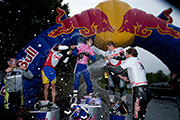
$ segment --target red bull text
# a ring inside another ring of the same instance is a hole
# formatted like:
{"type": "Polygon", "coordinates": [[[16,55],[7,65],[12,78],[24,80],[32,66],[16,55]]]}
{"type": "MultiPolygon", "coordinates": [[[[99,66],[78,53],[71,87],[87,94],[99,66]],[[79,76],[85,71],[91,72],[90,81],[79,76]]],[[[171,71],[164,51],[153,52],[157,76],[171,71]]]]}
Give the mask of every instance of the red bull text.
{"type": "Polygon", "coordinates": [[[29,65],[34,59],[38,54],[38,52],[30,46],[28,47],[27,47],[25,51],[27,54],[25,58],[26,59],[19,59],[18,61],[18,65],[22,65],[26,67],[26,69],[29,65]]]}

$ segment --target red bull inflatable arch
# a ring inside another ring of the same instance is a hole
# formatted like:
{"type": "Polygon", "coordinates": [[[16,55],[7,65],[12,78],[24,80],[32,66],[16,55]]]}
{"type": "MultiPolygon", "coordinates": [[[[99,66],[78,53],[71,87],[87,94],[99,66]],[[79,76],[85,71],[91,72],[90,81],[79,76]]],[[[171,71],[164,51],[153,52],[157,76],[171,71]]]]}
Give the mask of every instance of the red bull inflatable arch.
{"type": "MultiPolygon", "coordinates": [[[[57,8],[58,15],[56,19],[57,24],[44,31],[32,40],[18,53],[16,57],[19,61],[19,64],[22,64],[32,71],[35,77],[31,81],[24,79],[24,90],[25,108],[34,105],[36,101],[36,95],[41,84],[41,79],[40,72],[43,65],[45,61],[51,47],[58,43],[66,45],[77,44],[81,37],[91,37],[94,41],[94,45],[101,49],[105,51],[106,43],[110,41],[114,41],[116,45],[124,47],[129,46],[137,46],[141,47],[155,55],[164,63],[165,63],[170,70],[178,72],[180,71],[180,62],[177,61],[180,59],[180,28],[172,24],[173,20],[170,15],[172,11],[171,8],[160,11],[160,13],[157,17],[151,14],[148,14],[144,11],[135,8],[131,8],[127,3],[116,0],[109,0],[101,3],[94,8],[85,11],[72,17],[68,18],[67,17],[64,11],[59,8],[57,8]]],[[[5,86],[1,85],[0,106],[3,106],[3,92],[5,86]]]]}

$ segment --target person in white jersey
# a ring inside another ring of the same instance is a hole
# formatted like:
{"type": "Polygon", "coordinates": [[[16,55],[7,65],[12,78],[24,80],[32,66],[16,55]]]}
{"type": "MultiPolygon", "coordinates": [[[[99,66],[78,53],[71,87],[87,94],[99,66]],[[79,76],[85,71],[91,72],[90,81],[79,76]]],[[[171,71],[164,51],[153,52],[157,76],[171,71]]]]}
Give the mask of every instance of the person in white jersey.
{"type": "Polygon", "coordinates": [[[151,99],[151,93],[148,87],[148,83],[146,78],[146,74],[145,70],[143,66],[139,60],[137,56],[138,56],[137,50],[134,48],[128,48],[130,49],[126,50],[126,59],[116,70],[112,69],[113,72],[116,73],[122,72],[123,70],[127,69],[128,73],[128,75],[133,92],[133,120],[144,120],[145,118],[146,111],[147,107],[148,104],[151,99]]]}
{"type": "MultiPolygon", "coordinates": [[[[112,105],[116,102],[115,99],[115,88],[117,87],[119,89],[120,93],[121,101],[124,101],[126,103],[125,85],[126,83],[124,78],[126,78],[126,82],[127,80],[128,82],[127,77],[122,76],[122,74],[118,73],[120,74],[112,74],[111,70],[108,70],[109,72],[108,78],[109,88],[109,94],[110,102],[112,105]]],[[[106,61],[106,65],[108,69],[110,65],[110,68],[112,69],[116,69],[116,67],[120,65],[123,62],[121,61],[126,59],[125,57],[125,53],[122,47],[117,47],[116,49],[115,43],[111,41],[109,41],[106,45],[106,46],[108,50],[106,51],[104,60],[106,61]]]]}

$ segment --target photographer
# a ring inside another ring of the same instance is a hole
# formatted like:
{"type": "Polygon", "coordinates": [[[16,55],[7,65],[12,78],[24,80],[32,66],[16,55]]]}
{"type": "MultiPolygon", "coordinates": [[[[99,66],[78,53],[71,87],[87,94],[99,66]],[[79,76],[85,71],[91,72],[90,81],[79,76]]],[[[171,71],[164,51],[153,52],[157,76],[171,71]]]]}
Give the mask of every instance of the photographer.
{"type": "Polygon", "coordinates": [[[169,82],[172,88],[175,95],[178,108],[179,114],[179,119],[180,117],[180,78],[179,74],[175,72],[171,72],[170,82],[169,82]]]}
{"type": "Polygon", "coordinates": [[[23,66],[20,65],[19,67],[17,64],[17,59],[13,58],[11,58],[8,62],[9,67],[4,71],[3,72],[4,81],[5,85],[5,92],[4,103],[4,107],[7,111],[7,119],[11,119],[11,120],[16,118],[20,116],[17,115],[21,114],[20,112],[23,108],[24,101],[23,100],[23,77],[25,77],[30,79],[34,76],[33,75],[28,69],[23,66]],[[14,107],[16,108],[14,112],[14,107]],[[14,116],[11,116],[12,115],[14,116]]]}

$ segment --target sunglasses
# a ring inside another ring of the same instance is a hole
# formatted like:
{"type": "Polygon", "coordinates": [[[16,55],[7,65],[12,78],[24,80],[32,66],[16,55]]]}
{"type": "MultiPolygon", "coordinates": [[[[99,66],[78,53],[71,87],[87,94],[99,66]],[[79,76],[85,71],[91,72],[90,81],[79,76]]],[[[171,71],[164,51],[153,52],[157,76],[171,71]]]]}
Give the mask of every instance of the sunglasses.
{"type": "Polygon", "coordinates": [[[11,60],[7,62],[12,64],[17,63],[17,60],[15,59],[11,60]]]}

